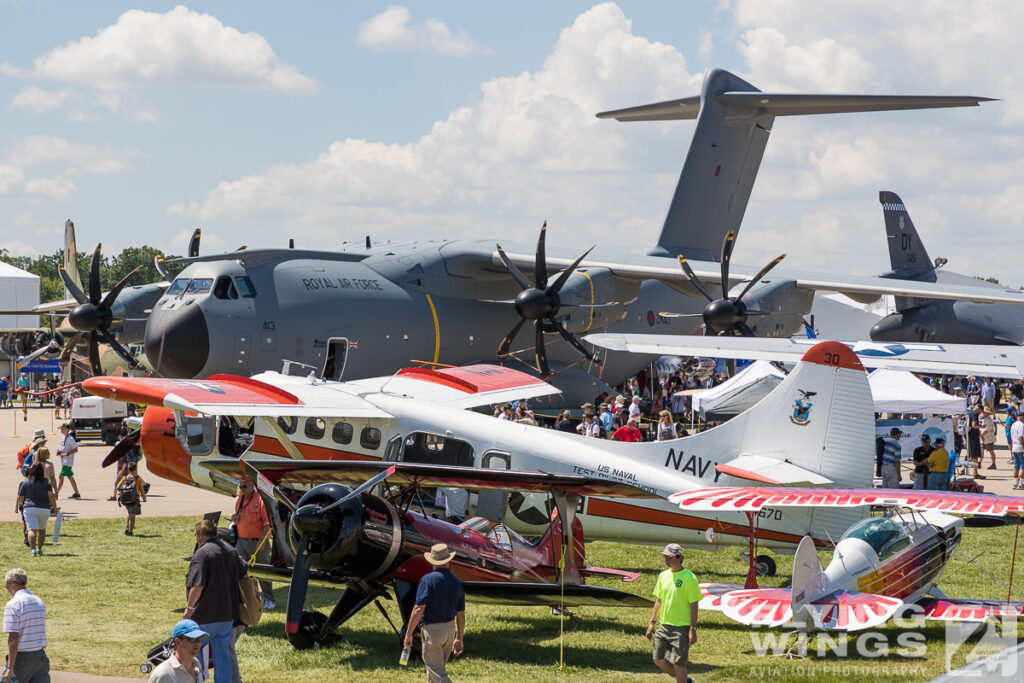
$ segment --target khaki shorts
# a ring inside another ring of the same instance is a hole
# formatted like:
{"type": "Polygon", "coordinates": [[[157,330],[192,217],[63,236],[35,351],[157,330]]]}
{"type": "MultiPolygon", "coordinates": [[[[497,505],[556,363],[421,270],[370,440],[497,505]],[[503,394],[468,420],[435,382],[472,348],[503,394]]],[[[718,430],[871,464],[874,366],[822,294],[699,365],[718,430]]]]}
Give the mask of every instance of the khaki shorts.
{"type": "Polygon", "coordinates": [[[686,665],[688,661],[689,637],[690,626],[675,626],[660,624],[653,635],[653,660],[665,659],[668,663],[675,665],[686,665]]]}

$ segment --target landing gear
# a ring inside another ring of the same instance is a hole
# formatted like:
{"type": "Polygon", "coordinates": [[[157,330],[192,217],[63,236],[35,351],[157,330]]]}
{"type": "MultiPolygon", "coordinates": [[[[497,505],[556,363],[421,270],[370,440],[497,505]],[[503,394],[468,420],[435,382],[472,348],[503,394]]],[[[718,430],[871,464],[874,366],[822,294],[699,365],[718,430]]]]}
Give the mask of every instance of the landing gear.
{"type": "Polygon", "coordinates": [[[776,574],[776,563],[769,555],[756,555],[756,573],[758,577],[773,576],[776,574]]]}
{"type": "Polygon", "coordinates": [[[293,647],[298,650],[308,649],[320,646],[324,642],[318,639],[322,628],[327,621],[327,616],[319,612],[312,610],[303,610],[300,618],[298,631],[295,633],[289,633],[288,638],[293,647]]]}

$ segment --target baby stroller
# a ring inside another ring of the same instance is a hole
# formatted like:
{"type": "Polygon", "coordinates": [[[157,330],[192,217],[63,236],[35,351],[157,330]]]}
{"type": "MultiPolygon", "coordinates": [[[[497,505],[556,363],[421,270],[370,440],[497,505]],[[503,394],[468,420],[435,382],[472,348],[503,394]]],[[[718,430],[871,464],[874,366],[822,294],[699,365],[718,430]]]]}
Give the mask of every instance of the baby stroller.
{"type": "Polygon", "coordinates": [[[949,474],[949,483],[948,487],[950,491],[965,493],[982,493],[984,489],[969,472],[975,465],[965,459],[961,460],[959,455],[954,454],[951,458],[949,474]]]}
{"type": "Polygon", "coordinates": [[[173,638],[168,639],[155,646],[148,652],[146,661],[141,664],[139,669],[142,674],[146,675],[152,672],[154,668],[170,657],[173,652],[173,638]]]}

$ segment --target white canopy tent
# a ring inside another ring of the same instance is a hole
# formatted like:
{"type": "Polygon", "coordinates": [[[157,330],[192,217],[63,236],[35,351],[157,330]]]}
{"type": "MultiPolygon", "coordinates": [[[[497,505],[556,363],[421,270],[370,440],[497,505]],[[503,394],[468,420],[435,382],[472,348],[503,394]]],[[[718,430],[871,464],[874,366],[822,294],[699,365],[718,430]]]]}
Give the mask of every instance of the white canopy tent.
{"type": "Polygon", "coordinates": [[[869,374],[868,379],[876,412],[881,412],[940,415],[964,414],[968,406],[966,398],[951,396],[932,388],[908,371],[895,370],[880,368],[869,374]]]}
{"type": "MultiPolygon", "coordinates": [[[[22,310],[29,309],[39,304],[40,292],[40,277],[19,269],[7,263],[0,262],[0,310],[22,310]]],[[[36,328],[39,324],[39,315],[12,315],[0,316],[0,328],[36,328]]]]}
{"type": "Polygon", "coordinates": [[[719,397],[735,392],[768,376],[774,376],[782,379],[786,377],[785,373],[773,366],[770,362],[763,360],[757,360],[721,384],[708,390],[692,396],[692,403],[694,412],[699,412],[702,404],[713,400],[719,397]]]}

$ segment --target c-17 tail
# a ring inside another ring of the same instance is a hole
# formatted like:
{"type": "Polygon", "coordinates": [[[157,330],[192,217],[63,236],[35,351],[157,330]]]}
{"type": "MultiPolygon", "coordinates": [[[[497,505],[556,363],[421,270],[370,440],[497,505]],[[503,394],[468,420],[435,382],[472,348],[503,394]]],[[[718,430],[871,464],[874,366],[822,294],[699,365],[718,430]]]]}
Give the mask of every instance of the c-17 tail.
{"type": "Polygon", "coordinates": [[[646,121],[696,119],[697,123],[660,236],[650,255],[673,257],[684,253],[688,259],[719,261],[728,230],[739,230],[775,116],[973,106],[990,99],[978,97],[874,95],[790,94],[765,93],[728,71],[713,69],[706,74],[700,95],[686,98],[599,113],[597,118],[614,118],[620,121],[646,121]]]}

